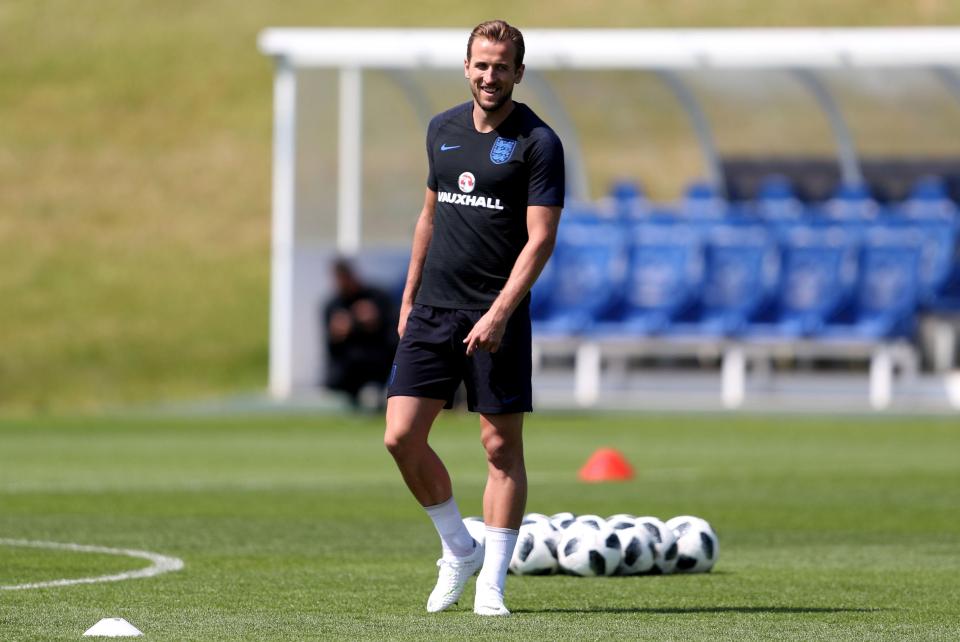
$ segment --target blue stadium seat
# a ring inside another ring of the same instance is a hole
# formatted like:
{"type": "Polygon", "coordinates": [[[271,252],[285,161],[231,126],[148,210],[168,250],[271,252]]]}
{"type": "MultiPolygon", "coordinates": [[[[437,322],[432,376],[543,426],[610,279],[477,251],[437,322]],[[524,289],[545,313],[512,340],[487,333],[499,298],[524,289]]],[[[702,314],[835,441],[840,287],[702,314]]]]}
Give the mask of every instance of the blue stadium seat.
{"type": "Polygon", "coordinates": [[[796,221],[804,217],[806,209],[795,193],[789,179],[781,175],[771,175],[764,178],[759,187],[755,203],[756,212],[762,219],[769,222],[796,221]]]}
{"type": "Polygon", "coordinates": [[[920,271],[922,306],[927,310],[943,312],[960,312],[960,211],[949,196],[946,182],[940,176],[927,176],[917,180],[909,197],[901,205],[899,210],[902,217],[919,226],[925,239],[920,271]]]}
{"type": "Polygon", "coordinates": [[[728,214],[728,203],[717,191],[715,187],[705,182],[694,182],[687,187],[680,205],[680,212],[682,216],[691,219],[703,219],[712,220],[721,219],[728,214]]]}
{"type": "Polygon", "coordinates": [[[879,205],[873,198],[867,185],[860,183],[845,183],[840,185],[832,198],[825,203],[822,210],[824,215],[830,219],[838,221],[870,221],[875,219],[880,211],[879,205]]]}
{"type": "Polygon", "coordinates": [[[704,278],[699,298],[693,306],[665,329],[666,334],[674,336],[703,336],[722,337],[739,333],[751,317],[768,302],[778,281],[779,263],[777,248],[764,226],[722,225],[713,228],[709,233],[704,250],[704,278]]]}
{"type": "Polygon", "coordinates": [[[905,218],[916,221],[949,221],[960,226],[960,214],[955,203],[950,199],[946,183],[942,177],[936,176],[925,176],[916,181],[909,196],[898,209],[900,214],[905,218]]]}
{"type": "Polygon", "coordinates": [[[781,237],[781,258],[780,282],[772,303],[760,311],[744,328],[743,337],[757,340],[771,340],[803,337],[815,334],[821,330],[825,321],[845,304],[851,297],[857,274],[857,247],[850,235],[840,227],[797,226],[781,237]]]}
{"type": "Polygon", "coordinates": [[[926,302],[924,307],[928,310],[934,312],[948,312],[954,314],[960,312],[960,260],[953,262],[951,271],[938,291],[932,300],[926,302]]]}
{"type": "Polygon", "coordinates": [[[883,339],[912,336],[915,325],[915,317],[920,289],[921,239],[909,230],[893,230],[889,228],[876,228],[867,233],[860,251],[859,276],[853,303],[830,320],[818,334],[821,339],[856,340],[874,341],[883,339]]]}
{"type": "Polygon", "coordinates": [[[889,216],[883,224],[876,227],[877,232],[885,230],[887,234],[900,236],[904,241],[912,240],[920,249],[919,280],[918,284],[920,304],[925,307],[935,307],[951,276],[952,271],[956,269],[956,261],[960,231],[952,220],[943,218],[917,219],[896,219],[889,216]]]}
{"type": "Polygon", "coordinates": [[[555,283],[555,276],[556,272],[555,267],[556,261],[555,257],[551,257],[544,267],[530,292],[530,311],[531,319],[535,321],[539,321],[547,318],[550,308],[550,301],[555,283]]]}
{"type": "Polygon", "coordinates": [[[548,277],[549,287],[542,300],[538,299],[538,316],[532,324],[537,334],[569,336],[582,334],[596,319],[608,316],[616,305],[623,285],[627,262],[627,246],[622,226],[608,222],[585,223],[574,221],[562,221],[559,228],[557,242],[551,262],[551,273],[548,277]]]}
{"type": "Polygon", "coordinates": [[[600,319],[589,328],[592,335],[650,335],[663,331],[676,316],[697,300],[702,278],[703,264],[699,235],[693,227],[683,222],[666,223],[660,222],[643,222],[632,226],[627,275],[615,319],[600,319]]]}
{"type": "Polygon", "coordinates": [[[565,223],[601,223],[610,219],[610,217],[605,215],[598,206],[594,203],[579,201],[567,200],[562,215],[562,221],[565,223]]]}
{"type": "Polygon", "coordinates": [[[641,219],[649,215],[651,211],[651,206],[643,191],[642,187],[637,182],[628,180],[622,180],[614,182],[603,204],[604,208],[608,210],[614,218],[624,221],[629,221],[641,219]]]}

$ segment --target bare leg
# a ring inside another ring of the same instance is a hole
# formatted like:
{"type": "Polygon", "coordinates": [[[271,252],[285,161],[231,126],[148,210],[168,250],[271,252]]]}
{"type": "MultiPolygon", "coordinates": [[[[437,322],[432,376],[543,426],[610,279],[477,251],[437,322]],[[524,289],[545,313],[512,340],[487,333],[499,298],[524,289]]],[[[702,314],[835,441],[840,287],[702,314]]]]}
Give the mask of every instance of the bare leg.
{"type": "Polygon", "coordinates": [[[453,494],[449,475],[441,460],[428,444],[427,440],[432,424],[443,407],[445,402],[441,400],[401,396],[395,396],[388,399],[386,414],[385,446],[394,458],[409,489],[422,506],[432,506],[448,501],[453,494]]]}
{"type": "Polygon", "coordinates": [[[488,527],[516,529],[520,527],[526,503],[527,487],[522,437],[523,413],[511,413],[492,415],[481,414],[481,440],[487,455],[488,467],[488,478],[483,498],[484,521],[488,527]]]}
{"type": "Polygon", "coordinates": [[[500,616],[509,615],[509,610],[502,604],[508,567],[515,548],[526,502],[527,488],[522,439],[523,413],[497,415],[481,415],[481,438],[488,460],[488,477],[483,499],[486,528],[486,545],[483,565],[478,577],[474,605],[474,612],[481,615],[500,616]]]}
{"type": "Polygon", "coordinates": [[[394,458],[409,489],[426,510],[440,536],[443,554],[438,563],[439,570],[437,582],[427,601],[427,612],[443,611],[457,602],[467,582],[483,564],[482,550],[476,543],[464,524],[452,495],[452,489],[449,475],[441,460],[428,444],[429,431],[445,402],[441,400],[399,396],[388,398],[384,443],[394,458]]]}

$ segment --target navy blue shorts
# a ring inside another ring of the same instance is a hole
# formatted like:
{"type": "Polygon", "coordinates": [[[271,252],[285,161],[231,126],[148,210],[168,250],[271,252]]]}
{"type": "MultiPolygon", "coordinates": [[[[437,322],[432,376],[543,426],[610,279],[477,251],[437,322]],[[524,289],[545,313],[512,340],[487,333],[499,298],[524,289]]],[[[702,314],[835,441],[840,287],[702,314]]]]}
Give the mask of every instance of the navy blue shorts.
{"type": "Polygon", "coordinates": [[[492,415],[532,411],[531,368],[531,327],[528,306],[521,304],[508,321],[504,336],[498,351],[493,353],[477,349],[471,357],[466,357],[466,345],[462,342],[486,310],[468,310],[440,308],[415,303],[410,313],[403,336],[400,340],[388,382],[387,396],[406,396],[445,400],[447,409],[451,407],[456,390],[463,380],[466,389],[468,410],[492,415]]]}

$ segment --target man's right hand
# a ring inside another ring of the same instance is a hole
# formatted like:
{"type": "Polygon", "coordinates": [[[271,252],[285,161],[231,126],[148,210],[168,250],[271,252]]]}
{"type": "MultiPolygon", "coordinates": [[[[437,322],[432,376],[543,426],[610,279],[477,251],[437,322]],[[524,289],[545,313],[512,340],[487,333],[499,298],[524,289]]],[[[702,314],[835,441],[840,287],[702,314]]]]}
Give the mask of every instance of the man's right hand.
{"type": "Polygon", "coordinates": [[[328,327],[328,335],[330,340],[335,343],[339,343],[345,340],[351,331],[353,323],[350,314],[345,310],[336,310],[331,316],[328,327]]]}

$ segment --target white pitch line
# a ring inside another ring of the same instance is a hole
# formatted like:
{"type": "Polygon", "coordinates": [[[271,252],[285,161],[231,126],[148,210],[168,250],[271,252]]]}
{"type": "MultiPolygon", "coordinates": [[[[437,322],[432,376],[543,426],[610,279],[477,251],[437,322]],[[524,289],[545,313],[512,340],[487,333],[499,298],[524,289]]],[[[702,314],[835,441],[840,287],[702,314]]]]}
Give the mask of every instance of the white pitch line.
{"type": "Polygon", "coordinates": [[[110,575],[70,579],[62,579],[24,584],[0,586],[0,590],[21,590],[119,581],[149,577],[180,570],[185,566],[181,559],[147,551],[55,542],[0,538],[0,546],[9,546],[63,550],[75,552],[106,554],[144,559],[150,561],[152,565],[142,569],[110,575]]]}

